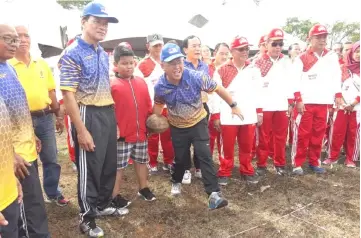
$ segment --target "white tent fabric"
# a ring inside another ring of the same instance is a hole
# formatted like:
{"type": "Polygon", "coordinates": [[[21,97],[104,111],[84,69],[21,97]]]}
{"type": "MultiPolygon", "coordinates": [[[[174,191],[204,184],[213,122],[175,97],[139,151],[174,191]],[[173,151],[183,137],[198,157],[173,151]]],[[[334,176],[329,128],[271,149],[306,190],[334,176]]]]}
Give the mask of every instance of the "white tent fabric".
{"type": "MultiPolygon", "coordinates": [[[[197,35],[201,39],[203,44],[213,47],[220,42],[230,43],[233,38],[238,35],[247,37],[249,41],[256,48],[260,37],[268,32],[273,28],[282,26],[272,26],[262,17],[257,17],[264,15],[266,10],[257,7],[253,0],[229,0],[223,5],[224,0],[183,0],[176,3],[165,0],[154,0],[150,1],[134,0],[120,0],[116,1],[106,0],[104,2],[108,8],[114,10],[119,9],[120,14],[115,14],[120,20],[120,24],[110,24],[108,34],[106,41],[111,40],[125,38],[146,36],[148,34],[158,33],[166,37],[181,40],[190,35],[197,35]],[[187,22],[196,14],[201,14],[209,21],[204,27],[198,28],[187,22]]],[[[301,41],[289,35],[286,34],[285,47],[295,42],[303,44],[301,41]]]]}

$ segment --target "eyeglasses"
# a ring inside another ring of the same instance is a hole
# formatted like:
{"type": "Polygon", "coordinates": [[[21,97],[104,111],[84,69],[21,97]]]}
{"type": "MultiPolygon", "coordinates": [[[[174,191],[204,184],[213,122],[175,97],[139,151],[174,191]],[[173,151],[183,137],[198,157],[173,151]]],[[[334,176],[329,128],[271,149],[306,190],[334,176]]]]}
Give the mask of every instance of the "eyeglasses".
{"type": "Polygon", "coordinates": [[[9,36],[0,36],[0,39],[3,39],[4,42],[9,45],[13,44],[18,45],[20,44],[21,40],[18,38],[13,38],[9,36]]]}
{"type": "Polygon", "coordinates": [[[277,47],[278,46],[283,47],[284,45],[284,43],[282,42],[272,42],[271,45],[273,47],[277,47]]]}

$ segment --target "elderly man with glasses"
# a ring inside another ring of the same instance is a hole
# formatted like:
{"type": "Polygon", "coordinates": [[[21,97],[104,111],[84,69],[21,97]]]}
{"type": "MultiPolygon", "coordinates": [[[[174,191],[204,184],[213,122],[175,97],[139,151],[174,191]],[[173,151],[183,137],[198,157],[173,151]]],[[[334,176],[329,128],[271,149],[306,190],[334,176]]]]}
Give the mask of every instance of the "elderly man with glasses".
{"type": "Polygon", "coordinates": [[[270,133],[272,130],[274,154],[273,158],[276,171],[278,175],[284,175],[286,172],[285,168],[286,164],[285,153],[285,149],[288,131],[288,115],[291,111],[293,106],[293,96],[291,88],[291,82],[289,79],[289,73],[291,66],[291,62],[281,53],[284,42],[284,32],[280,29],[274,29],[268,34],[266,43],[267,51],[264,55],[255,61],[255,65],[260,68],[263,82],[263,87],[262,94],[263,99],[262,103],[263,113],[263,124],[258,128],[259,142],[257,150],[257,156],[258,160],[257,165],[257,174],[262,177],[267,171],[267,160],[270,153],[270,148],[269,144],[270,138],[270,133]]]}

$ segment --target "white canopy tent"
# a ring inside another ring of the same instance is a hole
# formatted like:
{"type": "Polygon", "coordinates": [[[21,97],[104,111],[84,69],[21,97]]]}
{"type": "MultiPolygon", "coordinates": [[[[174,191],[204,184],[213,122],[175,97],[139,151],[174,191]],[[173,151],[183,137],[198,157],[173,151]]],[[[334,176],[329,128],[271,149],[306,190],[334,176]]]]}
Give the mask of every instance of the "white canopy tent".
{"type": "MultiPolygon", "coordinates": [[[[146,35],[156,33],[162,34],[165,38],[169,39],[182,40],[190,35],[196,35],[201,39],[202,43],[212,48],[219,42],[223,42],[230,43],[233,38],[238,35],[246,37],[253,46],[252,49],[257,49],[259,38],[268,32],[273,28],[282,26],[275,26],[271,25],[257,16],[265,14],[266,9],[259,8],[252,0],[229,0],[224,4],[224,0],[216,0],[212,1],[202,0],[183,0],[176,4],[166,0],[155,0],[151,1],[133,0],[121,0],[117,1],[103,0],[104,4],[115,13],[119,9],[120,14],[115,14],[121,22],[117,24],[110,24],[107,37],[103,44],[107,48],[114,48],[121,41],[132,41],[134,51],[145,50],[146,35]],[[209,21],[202,28],[198,28],[188,22],[191,18],[199,13],[209,21]]],[[[300,43],[302,47],[305,43],[290,35],[286,34],[285,45],[285,49],[292,43],[300,43]]]]}

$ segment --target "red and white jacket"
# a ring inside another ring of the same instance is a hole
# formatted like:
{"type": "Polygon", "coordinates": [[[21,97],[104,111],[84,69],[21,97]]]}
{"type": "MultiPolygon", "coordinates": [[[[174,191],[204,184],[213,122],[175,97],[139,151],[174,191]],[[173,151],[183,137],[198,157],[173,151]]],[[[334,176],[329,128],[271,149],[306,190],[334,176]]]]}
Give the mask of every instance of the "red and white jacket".
{"type": "Polygon", "coordinates": [[[294,90],[294,97],[297,102],[301,101],[305,104],[322,104],[333,105],[335,97],[341,97],[341,71],[337,54],[331,51],[325,49],[321,57],[319,56],[309,48],[308,50],[295,59],[293,64],[292,71],[294,90]]]}
{"type": "Polygon", "coordinates": [[[211,106],[215,113],[219,113],[219,117],[222,125],[245,125],[257,123],[257,113],[262,113],[261,100],[261,88],[262,84],[261,79],[261,74],[259,68],[253,65],[250,65],[248,61],[245,66],[240,70],[236,68],[231,60],[215,71],[213,78],[217,83],[223,85],[232,96],[233,100],[237,103],[244,117],[243,121],[232,114],[230,106],[218,96],[218,100],[214,100],[215,105],[211,106]]]}
{"type": "Polygon", "coordinates": [[[115,77],[111,79],[111,92],[115,105],[115,114],[118,127],[118,138],[121,138],[130,143],[147,141],[147,136],[146,121],[148,117],[152,112],[152,107],[147,85],[142,78],[136,76],[131,79],[122,79],[115,77]]]}
{"type": "MultiPolygon", "coordinates": [[[[342,85],[341,85],[343,100],[343,104],[341,108],[343,109],[347,104],[351,104],[352,103],[356,100],[360,103],[360,76],[356,74],[354,74],[349,70],[347,68],[344,64],[342,67],[342,85]]],[[[353,111],[358,111],[360,110],[360,106],[358,103],[353,109],[353,111]]]]}
{"type": "Polygon", "coordinates": [[[261,94],[263,99],[262,104],[263,111],[287,111],[289,106],[294,100],[292,85],[291,76],[290,76],[292,64],[282,53],[277,60],[273,60],[268,54],[264,54],[254,61],[254,65],[260,68],[261,71],[262,81],[263,84],[261,94]]]}
{"type": "Polygon", "coordinates": [[[159,79],[164,73],[163,68],[162,70],[161,65],[149,56],[148,56],[140,62],[139,63],[137,68],[141,71],[144,76],[144,80],[145,80],[148,86],[149,93],[152,101],[152,105],[154,105],[154,87],[158,81],[159,79]]]}

